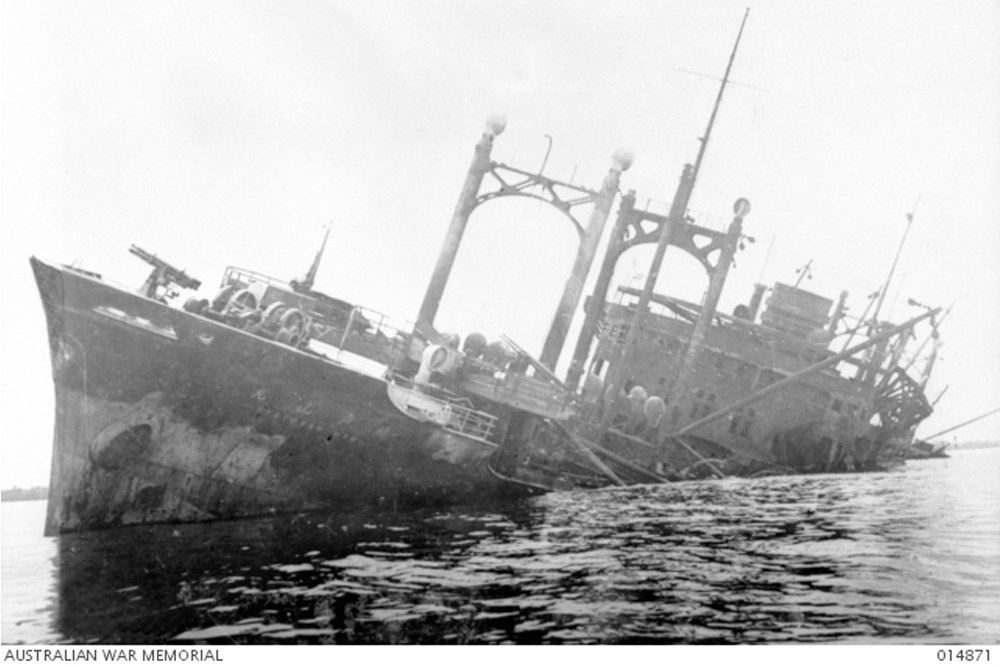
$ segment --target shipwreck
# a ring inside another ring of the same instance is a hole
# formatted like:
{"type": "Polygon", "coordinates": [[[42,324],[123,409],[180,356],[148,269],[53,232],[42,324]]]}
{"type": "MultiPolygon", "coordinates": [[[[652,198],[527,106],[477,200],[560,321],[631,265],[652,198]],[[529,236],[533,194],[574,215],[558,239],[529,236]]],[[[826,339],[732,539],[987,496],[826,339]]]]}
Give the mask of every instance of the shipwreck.
{"type": "Polygon", "coordinates": [[[505,123],[491,118],[478,143],[415,324],[397,324],[388,317],[313,289],[323,247],[303,279],[288,282],[230,266],[211,299],[196,294],[202,283],[159,257],[133,245],[130,252],[152,266],[148,280],[135,292],[115,286],[94,272],[31,258],[47,321],[57,407],[46,533],[145,523],[196,521],[367,504],[439,503],[617,484],[659,483],[710,476],[876,470],[909,449],[915,428],[933,409],[923,393],[935,359],[919,355],[928,341],[937,344],[937,309],[926,309],[899,325],[880,321],[877,307],[848,327],[843,293],[835,301],[788,284],[759,285],[731,315],[717,308],[751,205],[740,198],[725,230],[699,224],[687,209],[736,52],[735,46],[695,162],[684,166],[668,213],[643,210],[633,192],[617,197],[631,156],[617,152],[600,188],[590,189],[496,162],[490,152],[505,123]],[[510,340],[439,333],[433,324],[470,216],[478,206],[509,196],[535,197],[564,213],[579,234],[577,254],[538,358],[510,340]],[[705,269],[709,284],[699,304],[655,292],[659,268],[669,245],[690,253],[705,269]],[[656,245],[643,290],[610,286],[621,253],[642,243],[656,245]],[[619,204],[592,291],[582,294],[617,199],[619,204]],[[583,319],[565,376],[556,373],[574,316],[583,319]],[[929,320],[933,331],[916,352],[908,349],[916,327],[929,320]]]}

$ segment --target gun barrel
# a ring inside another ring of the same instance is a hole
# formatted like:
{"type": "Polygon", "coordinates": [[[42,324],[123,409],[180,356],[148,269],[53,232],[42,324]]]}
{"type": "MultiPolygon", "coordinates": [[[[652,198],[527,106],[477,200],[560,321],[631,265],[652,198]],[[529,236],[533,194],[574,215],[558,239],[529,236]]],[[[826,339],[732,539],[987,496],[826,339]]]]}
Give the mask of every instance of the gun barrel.
{"type": "Polygon", "coordinates": [[[167,262],[133,244],[128,251],[137,256],[158,270],[169,280],[176,283],[180,286],[187,289],[197,289],[202,285],[200,281],[190,277],[182,270],[178,269],[167,262]]]}
{"type": "Polygon", "coordinates": [[[128,251],[137,256],[150,263],[154,263],[155,257],[146,251],[133,244],[128,251]]]}

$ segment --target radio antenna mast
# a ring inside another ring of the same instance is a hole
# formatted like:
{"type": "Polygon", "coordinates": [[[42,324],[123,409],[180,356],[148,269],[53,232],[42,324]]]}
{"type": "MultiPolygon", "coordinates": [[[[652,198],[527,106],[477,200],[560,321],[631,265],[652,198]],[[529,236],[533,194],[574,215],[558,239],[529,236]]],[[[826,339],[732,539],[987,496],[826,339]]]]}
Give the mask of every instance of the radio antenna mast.
{"type": "Polygon", "coordinates": [[[920,200],[920,195],[917,200],[914,206],[913,212],[906,214],[907,220],[907,225],[886,280],[880,291],[879,299],[872,318],[873,321],[877,321],[882,306],[899,259],[903,248],[920,200]]]}
{"type": "Polygon", "coordinates": [[[722,81],[713,110],[710,117],[704,136],[699,139],[701,145],[695,163],[693,167],[689,186],[688,187],[688,195],[692,192],[703,160],[718,111],[720,107],[724,91],[729,81],[729,76],[737,51],[749,12],[749,8],[747,8],[722,81]]]}

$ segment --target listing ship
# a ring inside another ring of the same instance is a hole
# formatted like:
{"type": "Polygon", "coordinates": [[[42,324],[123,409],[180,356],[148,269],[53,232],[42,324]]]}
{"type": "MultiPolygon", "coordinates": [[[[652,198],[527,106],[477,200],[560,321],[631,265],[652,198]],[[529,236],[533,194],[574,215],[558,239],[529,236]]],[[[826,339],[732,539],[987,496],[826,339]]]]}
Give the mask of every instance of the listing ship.
{"type": "Polygon", "coordinates": [[[239,517],[328,506],[448,502],[510,487],[490,472],[488,462],[495,448],[492,419],[469,409],[465,403],[423,394],[411,401],[413,390],[387,381],[384,362],[401,338],[383,319],[300,285],[298,289],[252,272],[230,268],[216,300],[189,299],[182,310],[165,303],[166,290],[197,287],[197,282],[159,258],[133,246],[133,252],[154,265],[150,278],[138,293],[118,288],[90,272],[31,259],[47,317],[56,401],[55,433],[46,530],[47,534],[108,526],[239,517]],[[433,420],[447,412],[443,425],[433,420]],[[341,349],[322,342],[339,341],[341,349]]]}
{"type": "Polygon", "coordinates": [[[789,285],[774,285],[763,311],[764,286],[729,317],[716,308],[732,261],[741,244],[749,202],[739,199],[731,225],[723,231],[696,224],[687,207],[728,77],[728,67],[696,162],[685,167],[667,215],[638,209],[634,192],[622,197],[593,293],[584,303],[582,328],[565,378],[556,369],[630,157],[618,151],[599,190],[593,190],[491,160],[492,145],[505,128],[502,119],[490,119],[476,149],[415,324],[396,325],[382,315],[319,292],[312,287],[323,249],[303,280],[286,282],[230,266],[213,298],[190,297],[178,308],[180,293],[198,290],[201,282],[140,247],[130,251],[153,267],[147,282],[136,291],[119,288],[91,271],[31,259],[47,319],[57,409],[46,533],[145,523],[197,521],[366,504],[444,503],[547,491],[718,476],[873,469],[908,448],[917,424],[931,412],[923,391],[933,358],[914,379],[908,371],[918,357],[905,351],[916,325],[939,313],[930,309],[896,327],[865,316],[845,335],[845,294],[836,302],[789,285]],[[490,342],[477,332],[462,337],[436,331],[434,321],[469,219],[477,207],[507,196],[535,197],[565,214],[580,238],[576,256],[538,359],[508,338],[490,342]],[[699,305],[655,293],[656,279],[668,245],[690,252],[705,267],[710,283],[699,305]],[[643,243],[657,244],[644,289],[609,292],[614,269],[623,252],[643,243]]]}

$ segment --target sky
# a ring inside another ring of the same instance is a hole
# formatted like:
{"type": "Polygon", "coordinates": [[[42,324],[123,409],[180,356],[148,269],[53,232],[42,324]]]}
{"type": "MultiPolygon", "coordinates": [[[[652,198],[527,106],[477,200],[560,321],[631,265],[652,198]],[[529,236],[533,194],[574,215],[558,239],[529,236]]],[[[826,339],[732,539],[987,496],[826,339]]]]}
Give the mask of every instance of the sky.
{"type": "MultiPolygon", "coordinates": [[[[618,148],[636,156],[620,185],[654,207],[670,201],[684,162],[693,162],[745,11],[750,13],[690,208],[707,226],[728,224],[737,197],[752,201],[743,231],[756,240],[739,253],[720,305],[726,311],[749,298],[754,283],[796,282],[798,269],[812,262],[801,287],[834,299],[846,289],[851,314],[860,315],[870,294],[883,285],[911,214],[915,215],[882,312],[898,322],[922,312],[906,300],[952,309],[941,327],[944,344],[927,394],[940,402],[917,434],[924,437],[1000,406],[1000,4],[993,0],[762,1],[425,1],[166,2],[6,0],[0,14],[0,487],[47,484],[54,405],[44,317],[27,259],[32,256],[82,267],[128,287],[139,287],[149,268],[127,252],[133,243],[189,271],[212,297],[227,265],[236,265],[290,280],[306,273],[329,223],[330,239],[315,287],[404,321],[414,319],[486,118],[501,113],[508,121],[492,152],[498,162],[597,190],[618,148]]],[[[474,213],[435,324],[444,331],[506,335],[538,354],[575,252],[575,232],[562,215],[538,200],[510,198],[484,204],[474,213]]],[[[656,290],[697,301],[707,284],[694,259],[671,249],[656,290]]],[[[631,251],[618,267],[617,282],[641,285],[652,247],[631,251]]],[[[1000,439],[1000,415],[956,431],[961,440],[1000,439]]]]}

